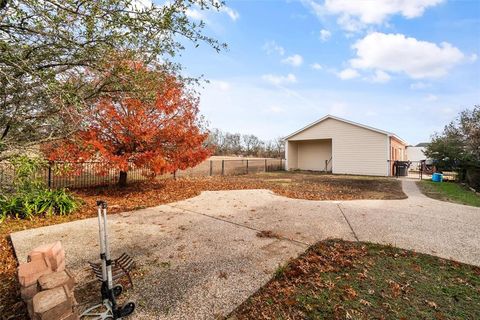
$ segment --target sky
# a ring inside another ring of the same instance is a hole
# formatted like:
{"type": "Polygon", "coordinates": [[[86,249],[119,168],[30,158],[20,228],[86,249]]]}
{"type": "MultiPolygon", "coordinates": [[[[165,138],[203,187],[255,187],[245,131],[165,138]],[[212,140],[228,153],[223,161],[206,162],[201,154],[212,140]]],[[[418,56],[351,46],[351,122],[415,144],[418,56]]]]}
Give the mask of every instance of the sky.
{"type": "Polygon", "coordinates": [[[411,144],[428,141],[431,135],[455,118],[459,112],[480,103],[480,1],[426,0],[308,0],[301,1],[285,0],[231,0],[219,12],[191,9],[188,13],[191,19],[202,20],[206,23],[205,34],[228,44],[228,49],[219,53],[204,43],[197,48],[189,45],[178,59],[187,75],[196,77],[202,75],[211,82],[200,88],[200,110],[211,128],[254,135],[266,140],[287,135],[328,114],[336,116],[395,133],[411,144]]]}

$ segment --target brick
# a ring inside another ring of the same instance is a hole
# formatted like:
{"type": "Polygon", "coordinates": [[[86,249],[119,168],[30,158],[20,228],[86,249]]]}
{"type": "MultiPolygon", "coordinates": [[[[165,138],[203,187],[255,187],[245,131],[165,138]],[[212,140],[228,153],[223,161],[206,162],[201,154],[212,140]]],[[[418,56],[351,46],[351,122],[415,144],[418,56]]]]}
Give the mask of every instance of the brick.
{"type": "Polygon", "coordinates": [[[60,241],[50,243],[39,246],[33,249],[29,254],[27,260],[30,261],[35,261],[43,259],[47,259],[53,271],[63,271],[62,264],[64,267],[65,257],[65,252],[62,246],[60,241]]]}
{"type": "Polygon", "coordinates": [[[33,303],[32,299],[27,299],[29,300],[24,300],[26,304],[27,308],[28,316],[29,314],[30,319],[34,319],[35,318],[34,316],[33,307],[33,303]]]}
{"type": "Polygon", "coordinates": [[[60,319],[58,320],[79,320],[80,318],[77,312],[72,312],[71,314],[67,315],[60,319]]]}
{"type": "Polygon", "coordinates": [[[32,258],[38,254],[46,254],[55,255],[63,251],[63,249],[60,241],[56,241],[56,242],[45,244],[42,245],[34,248],[29,254],[29,258],[32,258]]]}
{"type": "Polygon", "coordinates": [[[70,291],[73,291],[75,283],[75,280],[71,273],[67,270],[63,270],[65,271],[56,272],[49,274],[41,276],[38,280],[38,284],[41,290],[47,290],[66,285],[70,291]]]}
{"type": "MultiPolygon", "coordinates": [[[[25,287],[21,286],[20,291],[22,300],[27,301],[27,300],[31,300],[35,295],[36,294],[40,291],[38,287],[38,283],[36,281],[34,284],[27,287],[25,287]]],[[[42,277],[41,275],[40,279],[42,277]]]]}
{"type": "Polygon", "coordinates": [[[39,277],[52,272],[50,267],[45,260],[38,260],[20,264],[18,268],[18,277],[21,287],[29,287],[36,284],[39,277]]]}
{"type": "Polygon", "coordinates": [[[64,260],[58,263],[57,268],[56,270],[59,271],[64,271],[66,266],[65,259],[64,260]]]}
{"type": "Polygon", "coordinates": [[[73,294],[65,285],[64,287],[59,287],[52,289],[39,292],[33,299],[33,305],[34,317],[40,320],[56,320],[65,318],[73,313],[73,294]]]}

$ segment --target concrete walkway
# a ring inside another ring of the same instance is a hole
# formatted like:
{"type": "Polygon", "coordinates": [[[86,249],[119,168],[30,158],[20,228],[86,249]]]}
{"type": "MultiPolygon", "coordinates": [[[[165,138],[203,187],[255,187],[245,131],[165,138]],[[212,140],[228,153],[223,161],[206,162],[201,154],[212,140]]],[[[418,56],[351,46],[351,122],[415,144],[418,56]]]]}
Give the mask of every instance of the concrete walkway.
{"type": "MultiPolygon", "coordinates": [[[[111,216],[109,221],[111,244],[114,256],[125,251],[133,255],[138,263],[138,273],[142,275],[135,278],[136,289],[128,292],[127,296],[137,301],[139,307],[133,319],[211,319],[227,314],[270,279],[278,266],[301,253],[311,244],[327,238],[368,241],[392,245],[480,266],[480,209],[433,200],[422,195],[412,180],[402,180],[403,188],[409,199],[400,200],[311,201],[285,198],[274,194],[268,190],[252,190],[203,192],[200,196],[171,204],[111,216]],[[280,238],[260,238],[256,233],[267,230],[276,233],[280,238]]],[[[87,219],[58,225],[22,231],[12,234],[13,244],[19,261],[24,261],[29,250],[38,244],[61,239],[67,253],[67,266],[75,272],[81,283],[90,278],[86,264],[88,260],[95,260],[98,255],[98,228],[96,219],[87,219]]]]}

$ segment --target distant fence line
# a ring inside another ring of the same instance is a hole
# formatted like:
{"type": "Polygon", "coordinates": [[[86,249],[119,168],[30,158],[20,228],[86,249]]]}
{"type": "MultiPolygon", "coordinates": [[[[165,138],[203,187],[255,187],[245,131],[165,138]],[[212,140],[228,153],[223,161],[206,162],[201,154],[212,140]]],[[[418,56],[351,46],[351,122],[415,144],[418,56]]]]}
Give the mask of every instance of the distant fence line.
{"type": "MultiPolygon", "coordinates": [[[[35,174],[35,178],[41,179],[45,184],[51,188],[68,188],[72,189],[111,185],[118,182],[120,170],[113,167],[109,163],[103,162],[50,162],[47,166],[35,174]]],[[[207,160],[192,168],[171,173],[156,176],[155,179],[164,179],[174,177],[197,177],[231,175],[239,175],[251,173],[265,172],[283,170],[285,165],[285,160],[267,158],[265,159],[217,159],[207,160]]],[[[8,162],[0,162],[0,190],[11,186],[15,176],[15,170],[13,165],[8,162]]],[[[149,180],[151,175],[151,171],[145,168],[139,167],[133,167],[128,171],[127,182],[133,182],[149,180]]]]}

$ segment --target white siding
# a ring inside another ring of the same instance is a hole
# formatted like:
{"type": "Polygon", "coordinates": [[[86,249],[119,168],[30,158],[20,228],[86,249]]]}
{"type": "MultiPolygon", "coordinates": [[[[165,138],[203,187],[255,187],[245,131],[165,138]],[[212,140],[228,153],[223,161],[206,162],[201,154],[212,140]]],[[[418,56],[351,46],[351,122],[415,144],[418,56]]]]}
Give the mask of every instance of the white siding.
{"type": "Polygon", "coordinates": [[[426,158],[425,154],[423,152],[425,149],[425,147],[407,147],[407,159],[411,161],[416,161],[425,160],[426,158]]]}
{"type": "Polygon", "coordinates": [[[295,142],[287,141],[285,150],[286,152],[286,169],[288,170],[293,169],[297,169],[298,167],[298,151],[297,142],[295,142]]]}
{"type": "MultiPolygon", "coordinates": [[[[358,126],[330,118],[327,119],[289,138],[288,143],[307,140],[332,139],[332,172],[336,174],[349,174],[372,175],[385,176],[386,174],[388,151],[388,139],[386,134],[374,131],[358,126]]],[[[301,152],[302,148],[298,148],[298,159],[302,158],[301,152]]],[[[306,169],[299,165],[298,169],[306,169]]],[[[289,151],[289,157],[293,153],[289,151]]],[[[300,164],[300,159],[297,163],[300,164]]]]}

